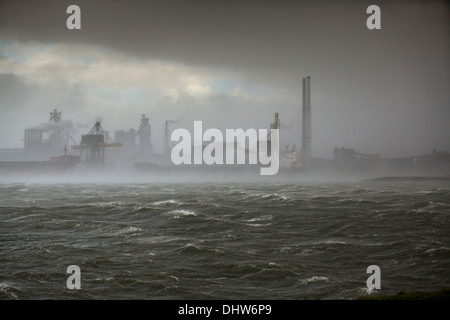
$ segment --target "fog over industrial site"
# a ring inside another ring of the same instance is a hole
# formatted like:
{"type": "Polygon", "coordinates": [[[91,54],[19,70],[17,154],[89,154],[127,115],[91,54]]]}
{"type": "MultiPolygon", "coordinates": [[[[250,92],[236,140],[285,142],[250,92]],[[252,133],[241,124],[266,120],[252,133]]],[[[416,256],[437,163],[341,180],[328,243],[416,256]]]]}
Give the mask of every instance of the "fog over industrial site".
{"type": "Polygon", "coordinates": [[[159,153],[164,148],[164,123],[168,120],[174,121],[172,126],[191,129],[194,120],[202,120],[205,128],[268,128],[276,111],[280,114],[280,143],[301,146],[302,78],[311,75],[312,137],[312,156],[332,158],[334,147],[350,147],[360,152],[379,154],[384,157],[399,157],[426,154],[433,150],[450,151],[450,10],[450,4],[443,1],[273,1],[17,1],[0,2],[0,148],[23,148],[24,129],[47,122],[53,108],[62,111],[62,120],[72,120],[77,142],[99,118],[104,128],[112,133],[116,130],[138,129],[142,113],[150,119],[153,149],[159,153]],[[375,3],[381,7],[381,30],[370,30],[366,27],[367,7],[375,3]],[[68,30],[66,8],[75,3],[81,8],[81,30],[68,30]]]}

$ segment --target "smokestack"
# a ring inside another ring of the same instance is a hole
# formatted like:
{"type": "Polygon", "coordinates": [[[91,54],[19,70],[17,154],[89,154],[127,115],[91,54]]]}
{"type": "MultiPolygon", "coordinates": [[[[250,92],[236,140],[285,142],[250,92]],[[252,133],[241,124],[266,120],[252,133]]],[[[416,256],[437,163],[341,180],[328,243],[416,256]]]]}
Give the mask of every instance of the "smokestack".
{"type": "Polygon", "coordinates": [[[305,161],[309,160],[311,157],[311,100],[310,95],[311,93],[310,88],[311,84],[310,83],[311,78],[312,77],[308,76],[302,80],[303,88],[302,111],[302,160],[305,161]]]}
{"type": "Polygon", "coordinates": [[[165,123],[165,148],[164,153],[168,153],[169,151],[168,129],[169,121],[166,120],[165,123]]]}
{"type": "Polygon", "coordinates": [[[305,122],[306,124],[306,80],[304,77],[302,80],[302,131],[301,156],[303,160],[305,157],[305,148],[306,142],[305,144],[306,133],[305,131],[306,127],[305,122]]]}
{"type": "Polygon", "coordinates": [[[280,126],[279,115],[278,113],[275,113],[275,117],[273,127],[273,129],[279,129],[280,126]]]}

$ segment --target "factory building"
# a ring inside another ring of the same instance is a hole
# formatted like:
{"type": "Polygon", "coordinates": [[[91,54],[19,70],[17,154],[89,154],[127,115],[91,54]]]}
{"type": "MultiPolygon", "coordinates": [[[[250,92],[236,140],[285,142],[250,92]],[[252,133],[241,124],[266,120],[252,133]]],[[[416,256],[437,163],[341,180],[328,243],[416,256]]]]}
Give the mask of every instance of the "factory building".
{"type": "Polygon", "coordinates": [[[71,135],[74,126],[70,120],[62,120],[61,113],[55,108],[50,114],[50,118],[48,122],[29,128],[25,129],[24,136],[24,156],[26,160],[48,160],[49,158],[61,155],[70,144],[75,142],[71,135]]]}

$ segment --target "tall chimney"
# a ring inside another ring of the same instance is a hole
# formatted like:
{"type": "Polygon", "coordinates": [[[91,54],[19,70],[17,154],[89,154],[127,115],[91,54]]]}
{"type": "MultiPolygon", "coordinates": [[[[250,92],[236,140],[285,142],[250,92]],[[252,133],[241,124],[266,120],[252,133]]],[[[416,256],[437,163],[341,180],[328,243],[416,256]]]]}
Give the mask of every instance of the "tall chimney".
{"type": "Polygon", "coordinates": [[[169,121],[166,120],[165,123],[165,148],[164,153],[169,153],[169,140],[168,133],[169,135],[168,129],[169,121]]]}
{"type": "Polygon", "coordinates": [[[306,78],[303,78],[302,81],[302,140],[301,147],[302,145],[301,154],[302,159],[305,159],[306,131],[306,78]]]}
{"type": "Polygon", "coordinates": [[[310,92],[311,86],[310,81],[312,77],[308,76],[305,78],[307,79],[303,78],[303,98],[302,105],[303,103],[302,110],[302,160],[306,161],[311,158],[311,96],[310,98],[311,90],[310,92]]]}
{"type": "Polygon", "coordinates": [[[279,114],[277,113],[279,112],[275,113],[275,117],[273,127],[273,129],[279,129],[280,123],[279,118],[279,114]]]}

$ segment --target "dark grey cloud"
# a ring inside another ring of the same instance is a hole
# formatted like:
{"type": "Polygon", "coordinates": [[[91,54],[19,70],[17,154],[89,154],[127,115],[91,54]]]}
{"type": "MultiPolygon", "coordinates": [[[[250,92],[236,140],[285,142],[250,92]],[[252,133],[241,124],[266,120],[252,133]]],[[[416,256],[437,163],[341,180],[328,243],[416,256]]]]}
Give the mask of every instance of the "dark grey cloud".
{"type": "Polygon", "coordinates": [[[0,36],[27,41],[70,41],[103,45],[126,52],[131,55],[180,61],[188,63],[218,67],[231,67],[261,74],[275,74],[273,81],[293,81],[292,77],[298,73],[327,72],[333,74],[337,71],[361,72],[362,67],[370,71],[404,61],[414,62],[441,61],[443,52],[448,55],[448,6],[445,2],[433,1],[382,1],[382,31],[369,31],[365,26],[367,15],[365,11],[371,1],[221,1],[76,1],[82,11],[82,31],[68,31],[65,26],[67,15],[64,10],[74,1],[4,1],[0,15],[0,36]],[[435,54],[442,55],[436,60],[435,54]]]}

